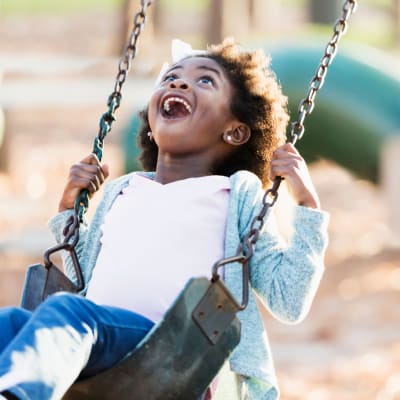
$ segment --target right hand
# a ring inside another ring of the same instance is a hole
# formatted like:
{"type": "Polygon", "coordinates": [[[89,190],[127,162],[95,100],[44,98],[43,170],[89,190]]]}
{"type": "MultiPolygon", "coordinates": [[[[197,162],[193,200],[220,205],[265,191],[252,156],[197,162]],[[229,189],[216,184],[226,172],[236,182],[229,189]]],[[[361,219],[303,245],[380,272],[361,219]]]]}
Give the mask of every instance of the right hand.
{"type": "Polygon", "coordinates": [[[74,208],[74,204],[77,197],[83,189],[88,189],[90,199],[96,191],[97,191],[109,175],[109,168],[107,164],[101,165],[96,155],[92,153],[77,164],[74,164],[70,169],[68,180],[59,204],[59,212],[74,208]]]}

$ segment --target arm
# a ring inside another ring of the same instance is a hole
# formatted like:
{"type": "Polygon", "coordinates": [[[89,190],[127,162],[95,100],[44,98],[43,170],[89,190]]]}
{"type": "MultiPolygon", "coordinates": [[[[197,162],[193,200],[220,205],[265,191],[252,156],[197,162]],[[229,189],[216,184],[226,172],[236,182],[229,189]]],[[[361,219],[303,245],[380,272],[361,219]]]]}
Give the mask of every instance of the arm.
{"type": "MultiPolygon", "coordinates": [[[[70,169],[69,176],[59,204],[59,213],[49,220],[48,224],[58,244],[64,241],[64,236],[63,231],[68,220],[74,213],[73,209],[76,198],[83,189],[89,190],[89,198],[92,198],[94,194],[100,187],[109,174],[109,170],[107,165],[101,165],[94,154],[90,154],[77,164],[73,165],[70,169]]],[[[75,248],[78,258],[80,259],[84,245],[86,241],[86,237],[88,230],[88,224],[85,218],[79,229],[79,240],[75,248]]],[[[65,272],[71,279],[75,281],[75,275],[70,258],[67,254],[63,252],[63,261],[65,272]]]]}
{"type": "Polygon", "coordinates": [[[324,270],[324,255],[327,244],[327,226],[329,218],[327,214],[313,209],[297,206],[295,211],[294,222],[294,232],[289,244],[283,241],[277,231],[274,220],[273,215],[269,216],[264,229],[256,246],[256,250],[251,263],[251,284],[262,302],[276,318],[284,322],[293,323],[301,321],[309,311],[313,299],[315,295],[324,270]]]}
{"type": "Polygon", "coordinates": [[[328,214],[319,211],[320,204],[318,196],[312,182],[305,162],[293,145],[287,143],[276,150],[271,164],[271,177],[282,176],[288,185],[289,191],[298,205],[295,210],[294,222],[294,233],[289,243],[283,242],[276,228],[273,215],[269,216],[256,247],[256,252],[252,261],[251,272],[252,285],[260,296],[262,301],[275,317],[287,322],[298,322],[305,316],[309,309],[318,287],[324,268],[324,255],[327,243],[327,232],[328,214]]]}

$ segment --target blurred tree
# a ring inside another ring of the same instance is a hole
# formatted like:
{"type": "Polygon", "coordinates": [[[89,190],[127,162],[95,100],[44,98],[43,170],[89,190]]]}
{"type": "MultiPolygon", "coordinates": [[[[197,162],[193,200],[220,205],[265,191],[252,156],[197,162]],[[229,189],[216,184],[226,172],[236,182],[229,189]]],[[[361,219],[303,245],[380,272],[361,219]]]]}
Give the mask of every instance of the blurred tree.
{"type": "MultiPolygon", "coordinates": [[[[122,7],[121,16],[121,31],[119,39],[118,55],[124,51],[129,39],[132,30],[133,24],[133,20],[134,16],[139,10],[140,3],[139,0],[124,0],[122,7]]],[[[157,34],[158,29],[161,20],[160,15],[160,11],[159,2],[156,1],[152,3],[147,12],[148,17],[146,23],[146,30],[151,31],[145,35],[147,36],[152,36],[157,34]]]]}
{"type": "Polygon", "coordinates": [[[396,44],[399,48],[400,44],[400,0],[393,0],[393,4],[394,14],[393,12],[394,18],[395,38],[396,44]]]}
{"type": "MultiPolygon", "coordinates": [[[[0,103],[0,172],[3,171],[7,171],[8,163],[8,152],[6,139],[5,134],[5,115],[2,108],[0,103]]],[[[2,74],[0,70],[0,85],[1,87],[2,78],[2,74]]]]}
{"type": "Polygon", "coordinates": [[[276,0],[248,0],[249,14],[249,23],[250,29],[254,32],[260,31],[263,32],[267,32],[267,30],[270,25],[270,12],[273,7],[272,3],[276,0]]]}
{"type": "Polygon", "coordinates": [[[208,28],[206,34],[207,43],[217,43],[221,42],[223,35],[223,0],[211,0],[209,5],[208,16],[208,28]]]}
{"type": "Polygon", "coordinates": [[[6,137],[5,120],[5,116],[3,111],[1,107],[0,108],[0,172],[7,172],[8,168],[8,160],[9,162],[8,155],[9,155],[8,148],[8,134],[6,137]]]}
{"type": "Polygon", "coordinates": [[[329,24],[335,21],[339,14],[340,9],[342,2],[341,0],[310,0],[309,6],[310,14],[310,18],[311,22],[325,24],[329,24]]]}
{"type": "Polygon", "coordinates": [[[254,0],[236,0],[233,7],[233,2],[228,0],[211,0],[209,4],[208,15],[208,25],[206,35],[207,43],[220,43],[225,36],[234,36],[240,40],[244,38],[249,33],[251,16],[256,12],[254,10],[255,4],[254,0]]]}

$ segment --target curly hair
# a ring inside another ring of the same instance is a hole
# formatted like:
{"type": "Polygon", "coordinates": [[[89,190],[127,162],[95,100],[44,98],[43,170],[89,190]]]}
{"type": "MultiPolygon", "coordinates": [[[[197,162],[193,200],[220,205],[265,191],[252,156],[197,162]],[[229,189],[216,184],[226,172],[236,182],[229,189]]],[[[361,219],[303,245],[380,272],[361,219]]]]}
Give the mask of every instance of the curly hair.
{"type": "MultiPolygon", "coordinates": [[[[275,76],[269,66],[269,61],[262,50],[246,51],[230,38],[224,40],[222,44],[210,46],[205,54],[199,55],[216,61],[224,70],[233,89],[232,97],[230,106],[232,114],[240,121],[248,126],[251,131],[250,139],[222,162],[214,172],[215,174],[229,176],[240,170],[247,170],[256,174],[265,186],[269,181],[269,166],[273,151],[284,142],[286,128],[289,118],[287,110],[287,98],[283,94],[275,76]]],[[[158,151],[157,145],[147,137],[147,133],[150,129],[148,118],[148,108],[141,112],[143,123],[137,139],[138,146],[141,150],[139,159],[145,171],[155,170],[157,161],[158,151]]]]}

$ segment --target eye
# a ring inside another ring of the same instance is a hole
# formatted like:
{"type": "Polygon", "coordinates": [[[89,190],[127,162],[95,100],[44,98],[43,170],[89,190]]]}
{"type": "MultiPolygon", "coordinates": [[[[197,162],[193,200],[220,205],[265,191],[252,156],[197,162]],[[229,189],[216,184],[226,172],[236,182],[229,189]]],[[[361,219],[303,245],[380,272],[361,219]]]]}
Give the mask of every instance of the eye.
{"type": "Polygon", "coordinates": [[[203,76],[198,79],[198,82],[212,86],[214,86],[215,83],[213,78],[209,76],[203,76]]]}
{"type": "Polygon", "coordinates": [[[164,77],[163,82],[171,82],[176,80],[177,78],[178,80],[178,76],[174,74],[169,74],[164,77]]]}

